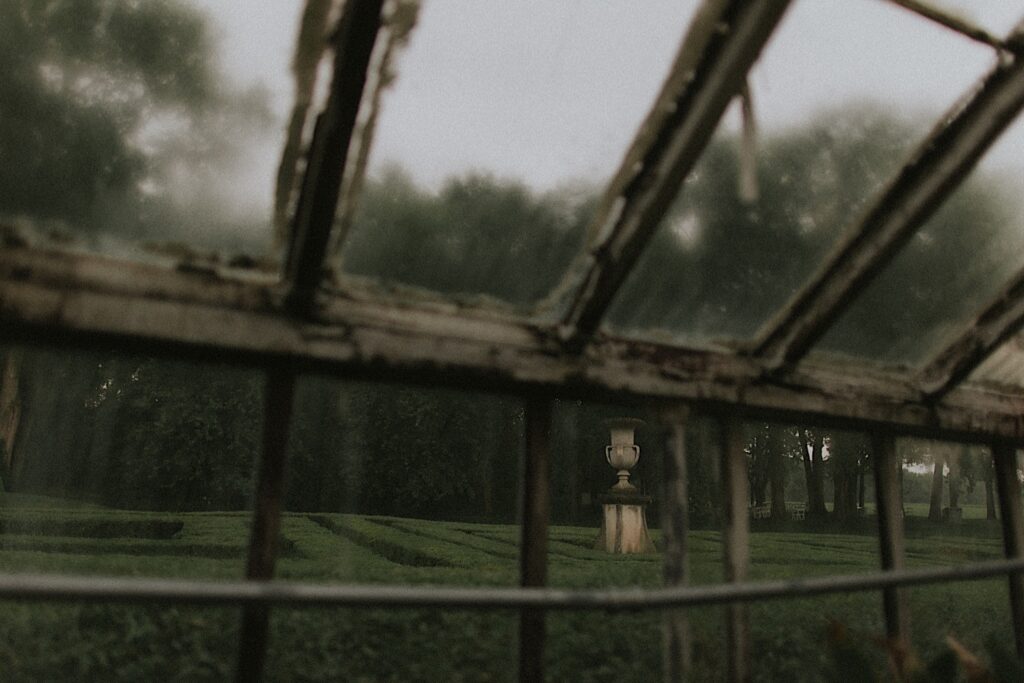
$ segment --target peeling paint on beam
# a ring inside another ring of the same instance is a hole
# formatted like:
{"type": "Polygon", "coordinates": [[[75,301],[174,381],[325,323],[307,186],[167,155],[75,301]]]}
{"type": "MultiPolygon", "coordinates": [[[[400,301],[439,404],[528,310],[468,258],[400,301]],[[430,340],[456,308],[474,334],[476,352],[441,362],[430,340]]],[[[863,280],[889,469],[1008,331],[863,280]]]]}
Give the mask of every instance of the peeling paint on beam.
{"type": "Polygon", "coordinates": [[[664,85],[605,194],[593,224],[588,252],[589,267],[563,322],[561,335],[570,349],[580,349],[596,331],[605,312],[651,238],[685,178],[711,138],[729,102],[739,92],[749,71],[789,5],[789,0],[706,0],[694,19],[664,85]]]}
{"type": "Polygon", "coordinates": [[[1005,342],[1024,326],[1024,270],[1021,270],[993,302],[977,317],[972,325],[957,339],[936,356],[921,373],[919,385],[927,397],[936,400],[946,395],[968,376],[1005,342]]]}
{"type": "Polygon", "coordinates": [[[837,319],[967,176],[984,153],[1024,106],[1024,58],[1014,59],[1007,55],[967,98],[957,105],[930,134],[911,159],[881,193],[863,215],[848,229],[844,238],[818,271],[758,335],[752,354],[772,370],[784,370],[801,360],[837,319]]]}
{"type": "Polygon", "coordinates": [[[648,403],[686,402],[702,413],[733,412],[740,416],[867,429],[886,424],[903,433],[972,441],[1002,438],[1024,444],[1024,395],[1008,396],[968,385],[938,403],[926,402],[907,371],[884,372],[860,365],[823,366],[808,362],[783,378],[764,378],[764,368],[752,358],[600,337],[578,355],[564,351],[552,328],[466,311],[428,310],[379,305],[336,297],[319,301],[315,320],[296,320],[282,308],[279,290],[262,282],[233,281],[222,275],[175,271],[87,256],[12,249],[0,251],[0,335],[9,342],[99,346],[256,366],[290,363],[298,370],[373,380],[450,386],[476,390],[648,403]]]}
{"type": "Polygon", "coordinates": [[[347,0],[333,40],[335,52],[334,72],[330,95],[325,110],[317,118],[308,156],[308,161],[296,209],[284,274],[288,289],[285,299],[288,309],[299,316],[308,314],[315,292],[321,281],[324,262],[337,207],[342,178],[373,49],[380,28],[383,0],[347,0]]]}

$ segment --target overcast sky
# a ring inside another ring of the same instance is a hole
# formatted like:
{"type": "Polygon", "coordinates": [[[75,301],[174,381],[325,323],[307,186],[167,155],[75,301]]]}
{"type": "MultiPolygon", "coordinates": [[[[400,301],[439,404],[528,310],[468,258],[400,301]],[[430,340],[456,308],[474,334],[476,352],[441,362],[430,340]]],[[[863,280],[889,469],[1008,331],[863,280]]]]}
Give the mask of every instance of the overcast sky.
{"type": "MultiPolygon", "coordinates": [[[[411,44],[399,64],[399,79],[385,101],[371,167],[398,161],[423,183],[435,186],[446,176],[474,169],[523,180],[541,190],[578,178],[603,183],[613,172],[660,85],[697,3],[693,0],[426,0],[411,44]]],[[[758,118],[765,132],[799,124],[815,111],[868,97],[901,113],[936,118],[993,64],[992,51],[881,0],[796,0],[752,75],[758,118]]],[[[289,67],[300,2],[237,3],[220,0],[193,0],[208,11],[220,28],[221,56],[229,72],[242,83],[260,82],[269,89],[282,124],[293,97],[289,67]]],[[[948,0],[944,3],[1003,35],[1024,13],[1024,0],[948,0]]],[[[242,186],[263,185],[268,200],[279,149],[253,149],[253,165],[238,178],[242,186]]],[[[1018,123],[997,150],[996,160],[1019,171],[1024,149],[1024,123],[1018,123]]]]}

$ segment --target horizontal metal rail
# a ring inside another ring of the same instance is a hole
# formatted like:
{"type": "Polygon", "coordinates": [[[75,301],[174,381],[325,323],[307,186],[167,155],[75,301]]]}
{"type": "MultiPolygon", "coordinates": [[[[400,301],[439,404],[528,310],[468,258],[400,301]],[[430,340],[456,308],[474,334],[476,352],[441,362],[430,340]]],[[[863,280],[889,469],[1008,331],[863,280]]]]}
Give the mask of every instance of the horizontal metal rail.
{"type": "Polygon", "coordinates": [[[190,604],[212,606],[265,604],[299,608],[374,608],[516,609],[637,611],[728,604],[884,589],[888,587],[979,580],[1024,572],[1024,557],[954,566],[822,577],[652,589],[568,590],[545,588],[462,588],[438,586],[326,585],[302,583],[234,581],[230,582],[98,577],[42,576],[35,574],[0,574],[0,600],[79,602],[190,604]]]}

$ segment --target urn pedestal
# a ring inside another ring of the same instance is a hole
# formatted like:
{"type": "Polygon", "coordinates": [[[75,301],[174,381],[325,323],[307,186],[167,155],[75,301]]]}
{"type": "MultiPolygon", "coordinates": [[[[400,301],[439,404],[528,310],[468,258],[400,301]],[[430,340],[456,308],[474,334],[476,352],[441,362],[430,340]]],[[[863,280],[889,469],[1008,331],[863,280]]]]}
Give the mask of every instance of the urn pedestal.
{"type": "Polygon", "coordinates": [[[616,554],[632,554],[655,553],[656,549],[650,537],[646,521],[646,508],[652,501],[651,497],[635,493],[631,494],[626,493],[620,494],[612,493],[598,498],[602,504],[603,510],[601,530],[594,548],[616,554]]]}
{"type": "Polygon", "coordinates": [[[646,508],[652,501],[651,497],[639,493],[634,485],[629,482],[629,471],[638,463],[640,450],[634,442],[634,432],[636,427],[644,423],[640,420],[622,418],[607,422],[611,432],[611,445],[606,447],[606,459],[610,466],[617,471],[618,482],[606,494],[597,498],[603,507],[602,524],[595,548],[617,554],[656,553],[646,522],[646,508]]]}

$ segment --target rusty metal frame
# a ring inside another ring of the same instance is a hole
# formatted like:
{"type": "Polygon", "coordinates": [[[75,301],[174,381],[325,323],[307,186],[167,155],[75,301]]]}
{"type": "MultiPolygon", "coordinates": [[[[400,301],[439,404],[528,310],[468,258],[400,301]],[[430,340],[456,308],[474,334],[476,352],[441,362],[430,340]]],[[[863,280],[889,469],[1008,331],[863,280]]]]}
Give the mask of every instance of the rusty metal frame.
{"type": "MultiPolygon", "coordinates": [[[[1024,34],[1020,27],[1005,42],[915,0],[889,0],[1001,51],[1000,63],[964,102],[951,111],[840,244],[825,265],[760,334],[751,354],[708,352],[613,338],[597,333],[602,318],[789,4],[789,0],[705,0],[681,48],[668,80],[605,195],[588,249],[589,267],[561,323],[546,325],[453,305],[397,305],[324,290],[321,277],[351,136],[381,18],[383,0],[349,0],[334,35],[335,81],[314,133],[282,278],[190,268],[174,270],[96,257],[9,246],[0,252],[0,337],[3,341],[119,348],[248,365],[268,372],[266,423],[246,581],[226,583],[0,575],[2,599],[218,604],[244,607],[237,676],[244,681],[261,677],[270,605],[520,610],[520,678],[533,681],[543,676],[544,612],[559,609],[677,609],[701,605],[726,604],[730,676],[743,681],[751,669],[746,602],[862,590],[882,590],[889,635],[906,638],[908,616],[899,587],[1008,575],[1019,650],[1024,654],[1024,520],[1014,450],[1024,444],[1024,395],[1006,395],[962,382],[965,376],[1023,323],[1024,274],[919,376],[900,369],[820,364],[803,359],[810,348],[968,173],[1024,105],[1024,61],[1012,51],[1024,34]],[[521,587],[512,589],[297,585],[272,581],[279,523],[289,410],[296,373],[310,371],[387,381],[419,382],[515,393],[526,397],[526,448],[522,486],[521,587]],[[665,408],[671,413],[669,540],[664,589],[640,591],[565,591],[546,588],[550,396],[604,397],[665,408]],[[752,417],[874,430],[882,571],[876,574],[748,583],[749,531],[741,420],[752,417]],[[920,570],[903,570],[894,438],[897,433],[993,443],[1008,560],[920,570]],[[690,410],[719,417],[723,427],[720,453],[727,506],[724,560],[729,584],[686,587],[685,416],[690,410]]],[[[668,620],[666,656],[679,674],[686,672],[685,617],[676,613],[668,620]]]]}

